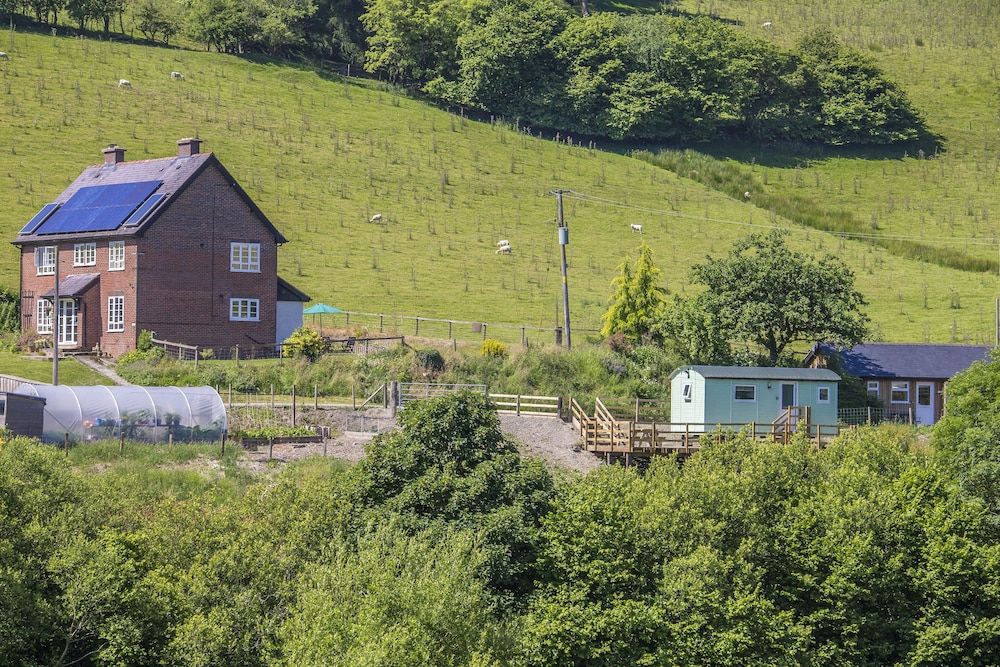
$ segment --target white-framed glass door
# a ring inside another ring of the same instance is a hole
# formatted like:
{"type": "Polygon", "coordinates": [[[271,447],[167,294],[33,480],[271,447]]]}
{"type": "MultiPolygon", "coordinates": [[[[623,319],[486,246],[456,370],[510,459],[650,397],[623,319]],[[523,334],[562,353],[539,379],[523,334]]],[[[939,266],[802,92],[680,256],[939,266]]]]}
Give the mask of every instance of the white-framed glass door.
{"type": "Polygon", "coordinates": [[[69,298],[63,298],[59,300],[58,318],[59,330],[59,344],[75,345],[77,342],[77,308],[75,299],[69,298]]]}
{"type": "Polygon", "coordinates": [[[919,425],[933,425],[935,416],[935,392],[933,383],[916,383],[916,395],[915,422],[919,425]]]}

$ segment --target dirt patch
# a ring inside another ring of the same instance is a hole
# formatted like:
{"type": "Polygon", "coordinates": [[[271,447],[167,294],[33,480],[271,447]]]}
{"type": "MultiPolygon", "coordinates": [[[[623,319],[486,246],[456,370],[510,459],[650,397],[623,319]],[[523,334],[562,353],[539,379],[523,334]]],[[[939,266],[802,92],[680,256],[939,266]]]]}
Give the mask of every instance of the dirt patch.
{"type": "Polygon", "coordinates": [[[578,450],[579,438],[570,426],[558,419],[551,417],[501,415],[501,426],[504,432],[514,438],[518,442],[520,451],[525,455],[539,458],[552,466],[584,472],[595,469],[601,465],[600,460],[592,454],[578,450]]]}
{"type": "MultiPolygon", "coordinates": [[[[374,437],[373,433],[346,432],[324,443],[292,444],[274,444],[272,451],[266,446],[247,450],[247,459],[250,464],[266,464],[269,459],[281,463],[306,458],[312,456],[329,456],[353,463],[359,461],[364,455],[364,446],[374,437]]],[[[252,465],[249,469],[256,469],[258,465],[252,465]]]]}

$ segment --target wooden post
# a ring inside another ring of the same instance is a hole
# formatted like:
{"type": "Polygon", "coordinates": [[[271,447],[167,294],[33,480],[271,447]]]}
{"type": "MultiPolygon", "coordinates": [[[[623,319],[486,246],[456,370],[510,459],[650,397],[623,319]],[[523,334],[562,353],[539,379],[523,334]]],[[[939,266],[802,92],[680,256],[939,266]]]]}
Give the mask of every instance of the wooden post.
{"type": "Polygon", "coordinates": [[[296,386],[297,385],[293,384],[291,393],[292,399],[292,427],[296,426],[297,416],[296,386]]]}
{"type": "Polygon", "coordinates": [[[526,346],[526,339],[525,328],[523,325],[521,328],[521,344],[522,346],[526,346]]]}
{"type": "MultiPolygon", "coordinates": [[[[119,452],[119,457],[123,456],[124,450],[124,446],[125,438],[124,431],[120,431],[119,452]]],[[[68,438],[68,433],[67,436],[68,438]]]]}
{"type": "Polygon", "coordinates": [[[314,383],[314,410],[318,410],[318,385],[314,383]]]}
{"type": "Polygon", "coordinates": [[[453,321],[449,320],[448,323],[448,333],[449,339],[453,339],[453,321]]]}
{"type": "Polygon", "coordinates": [[[563,419],[563,397],[558,395],[557,399],[557,403],[556,407],[557,411],[557,416],[561,419],[563,419]]]}
{"type": "Polygon", "coordinates": [[[236,365],[238,369],[240,365],[240,346],[238,343],[235,347],[236,353],[236,365]]]}
{"type": "Polygon", "coordinates": [[[416,316],[415,321],[415,335],[419,336],[419,330],[420,318],[416,316]]]}
{"type": "Polygon", "coordinates": [[[487,336],[487,324],[483,322],[482,326],[483,340],[486,340],[487,336]]]}
{"type": "Polygon", "coordinates": [[[516,397],[516,415],[520,417],[521,403],[521,396],[519,393],[516,397]]]}
{"type": "Polygon", "coordinates": [[[872,424],[872,417],[871,406],[867,406],[867,424],[870,425],[872,424]]]}
{"type": "Polygon", "coordinates": [[[168,436],[168,446],[173,446],[173,433],[169,431],[168,436]]]}
{"type": "Polygon", "coordinates": [[[228,388],[228,404],[230,409],[232,409],[233,402],[232,395],[232,383],[229,383],[228,388]]]}
{"type": "Polygon", "coordinates": [[[379,314],[379,332],[382,333],[383,331],[383,318],[384,318],[383,314],[379,314]]]}
{"type": "Polygon", "coordinates": [[[224,430],[221,435],[221,456],[223,457],[225,456],[225,452],[227,432],[224,430]]]}
{"type": "Polygon", "coordinates": [[[198,346],[195,346],[194,351],[194,358],[195,366],[196,370],[198,368],[199,354],[199,350],[198,346]]]}
{"type": "Polygon", "coordinates": [[[457,351],[457,340],[453,338],[451,339],[452,347],[453,351],[457,351]]]}
{"type": "Polygon", "coordinates": [[[69,443],[69,435],[68,433],[64,433],[64,439],[63,443],[64,455],[68,457],[69,443]]]}
{"type": "Polygon", "coordinates": [[[639,421],[640,399],[636,396],[635,403],[635,422],[639,421]]]}
{"type": "Polygon", "coordinates": [[[273,458],[273,438],[268,438],[269,447],[268,454],[268,459],[270,462],[273,458]]]}

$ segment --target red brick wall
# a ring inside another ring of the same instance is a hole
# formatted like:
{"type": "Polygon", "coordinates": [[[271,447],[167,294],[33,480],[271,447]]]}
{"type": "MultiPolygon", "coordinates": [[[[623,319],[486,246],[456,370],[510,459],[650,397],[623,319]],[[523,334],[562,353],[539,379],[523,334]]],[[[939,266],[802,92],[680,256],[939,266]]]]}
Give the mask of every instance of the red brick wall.
{"type": "MultiPolygon", "coordinates": [[[[136,242],[126,238],[126,258],[124,271],[108,271],[109,239],[96,240],[96,265],[73,267],[75,241],[64,241],[60,243],[58,252],[60,283],[68,276],[78,274],[101,273],[100,281],[84,293],[78,303],[77,325],[78,331],[76,346],[67,346],[68,349],[91,350],[99,345],[102,352],[116,356],[135,347],[136,332],[135,323],[136,242]],[[120,333],[107,333],[107,297],[114,295],[125,295],[125,331],[120,333]]],[[[55,278],[51,275],[38,276],[34,261],[35,246],[24,246],[21,253],[22,299],[22,331],[35,331],[36,303],[40,295],[52,289],[55,278]]],[[[39,245],[53,245],[52,240],[39,245]]]]}
{"type": "Polygon", "coordinates": [[[138,241],[139,303],[138,329],[154,330],[158,338],[200,346],[226,346],[274,342],[275,332],[277,277],[277,247],[271,232],[214,165],[210,165],[183,192],[138,241]],[[257,242],[261,244],[261,271],[257,273],[230,273],[230,241],[257,242]],[[260,322],[230,322],[229,317],[229,300],[232,296],[260,299],[260,322]]]}

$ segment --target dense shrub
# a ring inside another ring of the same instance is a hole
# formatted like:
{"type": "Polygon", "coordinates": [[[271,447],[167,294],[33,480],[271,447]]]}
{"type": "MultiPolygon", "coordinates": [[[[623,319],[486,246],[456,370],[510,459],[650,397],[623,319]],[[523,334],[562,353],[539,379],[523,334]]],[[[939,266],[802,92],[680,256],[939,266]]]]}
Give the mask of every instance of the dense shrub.
{"type": "Polygon", "coordinates": [[[306,327],[299,327],[283,343],[281,350],[283,356],[291,358],[303,357],[314,361],[329,349],[327,343],[317,330],[306,327]]]}
{"type": "Polygon", "coordinates": [[[505,358],[508,354],[507,346],[503,342],[493,339],[485,339],[482,343],[480,350],[481,355],[485,357],[499,359],[505,358]]]}

